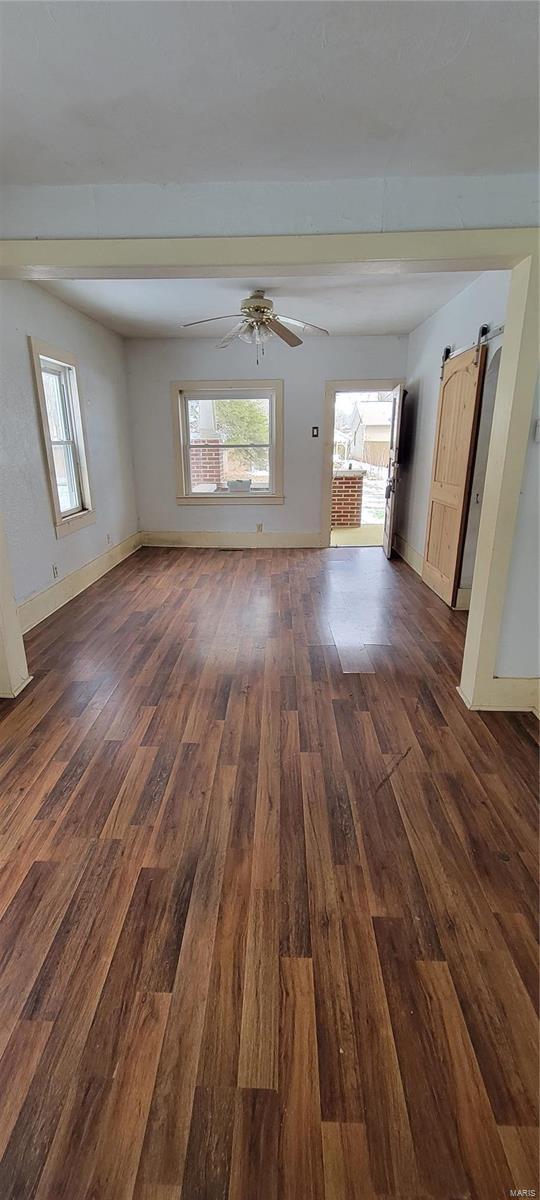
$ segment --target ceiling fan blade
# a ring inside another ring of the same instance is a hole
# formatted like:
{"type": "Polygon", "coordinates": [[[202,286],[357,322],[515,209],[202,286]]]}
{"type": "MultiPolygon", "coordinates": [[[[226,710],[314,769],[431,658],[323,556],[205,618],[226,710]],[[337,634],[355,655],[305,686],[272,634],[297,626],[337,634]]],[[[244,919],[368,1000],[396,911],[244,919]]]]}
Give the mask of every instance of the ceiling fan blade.
{"type": "Polygon", "coordinates": [[[179,327],[184,329],[190,327],[204,323],[208,323],[220,320],[230,319],[235,316],[237,317],[242,314],[236,313],[234,314],[226,314],[222,316],[195,321],[183,324],[179,327]]]}
{"type": "Polygon", "coordinates": [[[301,328],[305,332],[311,331],[330,336],[329,335],[329,331],[326,329],[313,324],[312,323],[304,322],[278,314],[278,320],[286,322],[291,325],[301,328]]]}
{"type": "Polygon", "coordinates": [[[267,327],[290,346],[295,347],[302,344],[302,340],[277,319],[274,317],[266,320],[267,327]]]}
{"type": "Polygon", "coordinates": [[[225,335],[217,345],[217,348],[224,348],[238,336],[246,323],[243,319],[225,335]]]}

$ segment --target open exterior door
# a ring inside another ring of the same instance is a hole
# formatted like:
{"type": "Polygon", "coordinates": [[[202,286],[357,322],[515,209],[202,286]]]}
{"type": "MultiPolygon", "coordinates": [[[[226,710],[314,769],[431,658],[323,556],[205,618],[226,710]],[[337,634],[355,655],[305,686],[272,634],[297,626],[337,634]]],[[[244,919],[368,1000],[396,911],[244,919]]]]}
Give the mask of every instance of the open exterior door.
{"type": "Polygon", "coordinates": [[[395,511],[395,503],[399,469],[399,446],[403,401],[406,394],[402,384],[393,391],[393,403],[391,425],[389,454],[388,475],[385,496],[385,514],[383,538],[383,548],[387,557],[391,558],[395,511]]]}
{"type": "Polygon", "coordinates": [[[440,392],[422,576],[423,580],[451,607],[455,604],[459,583],[472,474],[475,455],[487,350],[485,344],[479,344],[473,348],[447,359],[444,365],[440,392]]]}

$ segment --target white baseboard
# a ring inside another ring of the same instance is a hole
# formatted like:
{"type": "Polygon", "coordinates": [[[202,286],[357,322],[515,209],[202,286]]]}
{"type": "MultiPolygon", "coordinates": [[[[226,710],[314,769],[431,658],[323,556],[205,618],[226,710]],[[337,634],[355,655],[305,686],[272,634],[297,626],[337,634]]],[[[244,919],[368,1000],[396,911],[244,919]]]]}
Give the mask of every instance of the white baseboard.
{"type": "Polygon", "coordinates": [[[0,513],[0,698],[5,699],[14,699],[30,681],[24,644],[18,616],[18,612],[13,593],[13,584],[6,538],[0,513]]]}
{"type": "Polygon", "coordinates": [[[63,578],[49,588],[33,596],[17,607],[22,632],[26,633],[96,581],[139,548],[141,544],[141,535],[137,532],[111,548],[104,553],[63,578]]]}
{"type": "Polygon", "coordinates": [[[467,696],[459,685],[457,691],[467,708],[474,710],[487,711],[530,711],[538,715],[539,707],[539,689],[540,681],[535,678],[514,678],[494,677],[491,681],[486,683],[478,694],[472,697],[467,696]]]}
{"type": "Polygon", "coordinates": [[[472,590],[470,586],[465,588],[459,588],[458,591],[456,601],[454,608],[460,611],[469,611],[470,607],[471,592],[472,590]]]}
{"type": "Polygon", "coordinates": [[[423,565],[423,556],[403,538],[399,534],[395,534],[393,540],[393,547],[396,552],[417,574],[421,576],[423,565]]]}
{"type": "Polygon", "coordinates": [[[33,675],[27,675],[22,681],[11,690],[0,690],[0,699],[15,699],[33,679],[33,675]]]}
{"type": "MultiPolygon", "coordinates": [[[[420,576],[422,576],[423,564],[423,556],[403,538],[398,534],[394,534],[393,547],[397,554],[420,576]]],[[[462,611],[468,611],[470,607],[471,587],[458,589],[456,603],[454,609],[462,611]]]]}
{"type": "Polygon", "coordinates": [[[49,588],[31,597],[19,605],[17,611],[22,632],[27,633],[37,625],[91,585],[115,566],[133,553],[141,546],[212,548],[320,548],[324,543],[321,534],[279,533],[232,533],[208,531],[151,531],[135,533],[93,560],[65,577],[49,588]]]}
{"type": "MultiPolygon", "coordinates": [[[[487,682],[480,693],[473,697],[467,696],[459,686],[457,690],[466,707],[473,710],[498,711],[530,711],[539,713],[539,681],[535,679],[494,677],[491,681],[487,682]]],[[[424,557],[397,533],[394,537],[394,549],[413,570],[421,576],[424,557]]],[[[459,610],[469,610],[470,604],[471,588],[461,588],[458,592],[455,608],[459,610]]]]}
{"type": "Polygon", "coordinates": [[[142,546],[237,549],[278,548],[320,548],[324,546],[324,539],[320,533],[308,533],[270,532],[262,533],[211,531],[187,531],[144,531],[140,534],[142,546]]]}
{"type": "MultiPolygon", "coordinates": [[[[44,591],[30,598],[19,606],[17,610],[23,634],[27,632],[90,586],[115,566],[135,552],[140,546],[237,549],[266,548],[320,548],[325,545],[322,534],[280,533],[252,533],[203,531],[146,531],[135,533],[44,591]]],[[[484,686],[481,694],[470,698],[458,687],[458,693],[468,709],[491,711],[531,711],[538,715],[540,708],[538,679],[494,677],[492,681],[484,686]]],[[[423,557],[397,534],[395,540],[395,551],[420,575],[423,557]]],[[[25,679],[18,690],[22,690],[30,679],[25,679]]]]}

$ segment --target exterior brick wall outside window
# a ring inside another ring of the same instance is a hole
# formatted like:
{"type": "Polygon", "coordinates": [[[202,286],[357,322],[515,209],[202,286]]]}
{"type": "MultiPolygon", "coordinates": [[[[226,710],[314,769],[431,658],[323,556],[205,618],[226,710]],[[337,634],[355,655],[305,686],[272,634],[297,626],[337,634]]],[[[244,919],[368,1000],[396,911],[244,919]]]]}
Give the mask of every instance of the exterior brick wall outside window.
{"type": "Polygon", "coordinates": [[[223,445],[218,439],[208,439],[191,446],[190,452],[190,464],[191,484],[193,488],[203,484],[212,484],[223,487],[225,483],[223,445]]]}

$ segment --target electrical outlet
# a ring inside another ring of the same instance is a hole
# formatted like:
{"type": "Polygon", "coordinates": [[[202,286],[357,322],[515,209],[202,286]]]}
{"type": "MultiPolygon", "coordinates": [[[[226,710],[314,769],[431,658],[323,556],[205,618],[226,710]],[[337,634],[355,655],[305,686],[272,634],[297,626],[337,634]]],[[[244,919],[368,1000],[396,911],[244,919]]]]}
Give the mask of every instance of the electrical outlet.
{"type": "Polygon", "coordinates": [[[52,564],[52,569],[53,579],[57,579],[59,575],[59,569],[57,565],[56,564],[52,564]]]}
{"type": "Polygon", "coordinates": [[[109,533],[106,534],[106,538],[107,544],[109,544],[110,545],[112,540],[111,538],[111,534],[109,533]]]}
{"type": "Polygon", "coordinates": [[[263,529],[263,523],[257,523],[256,528],[256,532],[258,533],[262,533],[263,529]]]}

